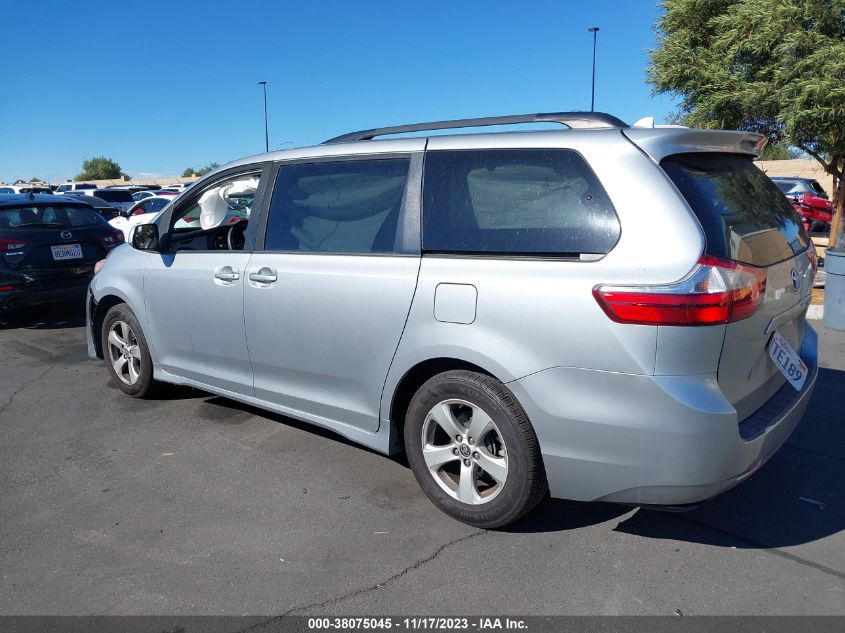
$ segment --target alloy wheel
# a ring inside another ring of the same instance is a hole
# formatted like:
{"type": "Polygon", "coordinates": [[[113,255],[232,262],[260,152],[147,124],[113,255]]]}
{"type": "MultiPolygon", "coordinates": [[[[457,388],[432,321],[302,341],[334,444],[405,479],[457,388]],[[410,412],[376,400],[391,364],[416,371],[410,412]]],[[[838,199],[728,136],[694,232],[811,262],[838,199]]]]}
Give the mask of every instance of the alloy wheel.
{"type": "Polygon", "coordinates": [[[506,447],[500,431],[489,415],[476,405],[462,399],[449,399],[440,402],[429,411],[422,426],[422,456],[430,473],[439,486],[453,499],[471,505],[479,505],[487,503],[496,497],[504,487],[508,473],[508,460],[506,447]]]}

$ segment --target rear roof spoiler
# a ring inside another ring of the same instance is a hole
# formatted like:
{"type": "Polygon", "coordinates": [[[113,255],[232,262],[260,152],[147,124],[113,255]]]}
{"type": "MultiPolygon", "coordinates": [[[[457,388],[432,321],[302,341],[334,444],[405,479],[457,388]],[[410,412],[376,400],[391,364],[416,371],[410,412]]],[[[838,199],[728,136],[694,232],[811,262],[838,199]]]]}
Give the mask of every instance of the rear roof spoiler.
{"type": "Polygon", "coordinates": [[[572,128],[628,128],[627,124],[613,115],[600,112],[554,112],[552,113],[543,113],[438,121],[368,129],[349,133],[329,139],[323,144],[329,144],[370,140],[378,136],[425,131],[490,126],[535,123],[557,123],[572,128]]]}
{"type": "Polygon", "coordinates": [[[767,137],[757,133],[740,131],[698,129],[674,127],[657,127],[653,128],[639,127],[631,127],[623,130],[624,135],[657,162],[668,156],[675,154],[701,152],[717,152],[743,154],[757,157],[767,137]]]}

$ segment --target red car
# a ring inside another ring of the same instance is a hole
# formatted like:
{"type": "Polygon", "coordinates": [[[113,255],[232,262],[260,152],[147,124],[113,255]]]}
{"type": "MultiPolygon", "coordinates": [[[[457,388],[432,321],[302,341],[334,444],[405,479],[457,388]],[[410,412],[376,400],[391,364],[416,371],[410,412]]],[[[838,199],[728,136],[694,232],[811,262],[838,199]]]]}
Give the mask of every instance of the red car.
{"type": "Polygon", "coordinates": [[[819,228],[817,223],[824,223],[828,225],[832,222],[832,203],[828,200],[819,196],[807,193],[788,196],[795,210],[802,216],[805,226],[809,232],[812,228],[819,228]]]}

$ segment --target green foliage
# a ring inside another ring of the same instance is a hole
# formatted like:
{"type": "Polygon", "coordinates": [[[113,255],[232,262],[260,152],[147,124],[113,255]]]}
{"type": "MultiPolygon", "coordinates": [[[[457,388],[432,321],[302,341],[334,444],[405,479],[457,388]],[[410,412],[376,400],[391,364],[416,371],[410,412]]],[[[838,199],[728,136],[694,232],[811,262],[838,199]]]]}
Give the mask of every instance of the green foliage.
{"type": "Polygon", "coordinates": [[[767,135],[771,145],[798,148],[819,161],[837,183],[835,231],[845,203],[845,56],[845,0],[663,0],[664,13],[656,25],[658,45],[651,53],[648,79],[656,93],[670,94],[680,100],[678,115],[686,124],[696,127],[749,130],[767,135]]]}
{"type": "Polygon", "coordinates": [[[194,169],[193,167],[186,168],[182,173],[182,177],[204,176],[212,171],[218,167],[219,167],[219,163],[215,162],[211,162],[205,166],[198,169],[194,169]]]}
{"type": "MultiPolygon", "coordinates": [[[[772,144],[787,143],[820,158],[845,157],[845,0],[663,0],[665,12],[657,24],[658,48],[652,52],[648,78],[657,93],[668,93],[681,98],[680,113],[688,124],[700,127],[752,130],[768,135],[772,144]]],[[[843,166],[833,165],[841,172],[843,166]]]]}
{"type": "Polygon", "coordinates": [[[197,176],[203,176],[209,173],[218,167],[220,163],[212,162],[207,165],[199,169],[196,173],[197,176]]]}
{"type": "Polygon", "coordinates": [[[800,158],[800,152],[783,144],[771,143],[767,143],[761,151],[759,156],[760,160],[783,160],[800,158]]]}
{"type": "Polygon", "coordinates": [[[34,183],[40,183],[44,182],[40,179],[36,177],[32,177],[29,182],[34,183]]]}
{"type": "Polygon", "coordinates": [[[118,163],[106,157],[96,157],[82,161],[82,171],[76,175],[75,180],[108,180],[121,178],[122,172],[118,163]]]}

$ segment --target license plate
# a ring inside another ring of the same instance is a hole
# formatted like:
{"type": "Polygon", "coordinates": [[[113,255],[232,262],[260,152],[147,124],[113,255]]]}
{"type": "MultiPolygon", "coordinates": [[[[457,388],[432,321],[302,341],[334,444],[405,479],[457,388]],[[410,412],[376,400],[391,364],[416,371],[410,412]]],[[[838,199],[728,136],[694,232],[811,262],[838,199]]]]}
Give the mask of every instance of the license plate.
{"type": "Polygon", "coordinates": [[[802,361],[798,354],[784,337],[779,332],[775,332],[769,346],[769,355],[777,367],[795,389],[799,391],[802,389],[807,377],[808,371],[806,364],[802,361]]]}
{"type": "Polygon", "coordinates": [[[83,258],[81,246],[80,244],[66,244],[68,245],[54,246],[51,247],[53,259],[57,261],[62,260],[79,259],[83,258]]]}

